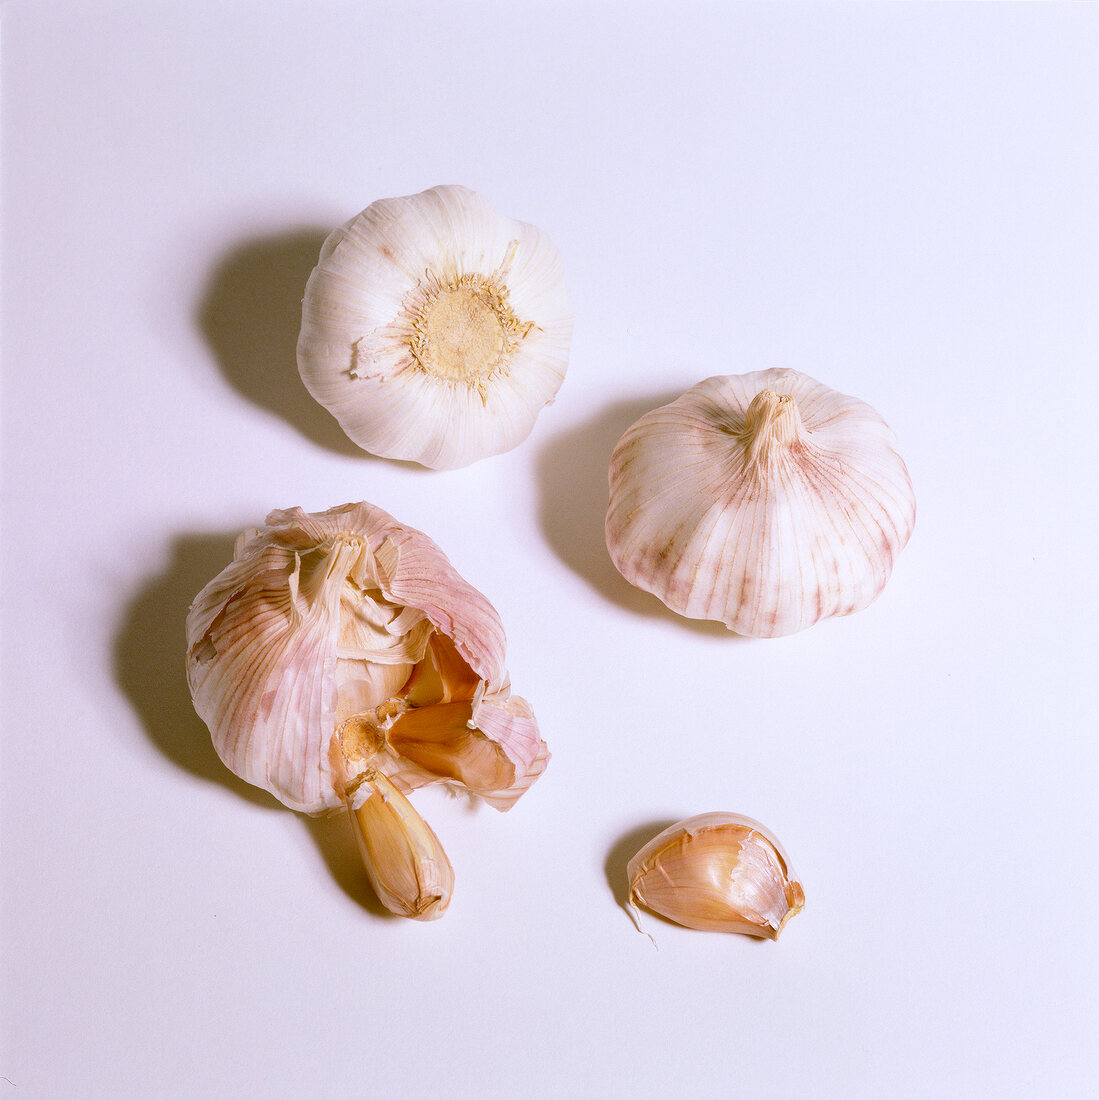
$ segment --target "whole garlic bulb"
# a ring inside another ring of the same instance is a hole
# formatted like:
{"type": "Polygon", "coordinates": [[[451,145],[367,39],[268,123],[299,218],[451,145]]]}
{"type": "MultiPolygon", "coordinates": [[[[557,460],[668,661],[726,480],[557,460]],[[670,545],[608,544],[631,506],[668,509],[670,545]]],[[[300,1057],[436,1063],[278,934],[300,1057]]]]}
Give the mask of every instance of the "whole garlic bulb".
{"type": "Polygon", "coordinates": [[[539,411],[554,399],[566,372],[573,315],[557,249],[538,228],[498,214],[482,196],[462,186],[440,186],[414,196],[379,200],[328,237],[306,288],[298,350],[299,371],[309,392],[334,415],[350,438],[366,451],[383,457],[411,460],[436,469],[456,468],[511,449],[530,434],[539,411]]]}
{"type": "Polygon", "coordinates": [[[867,606],[884,588],[898,554],[911,536],[915,518],[915,494],[893,432],[873,408],[792,370],[772,370],[706,379],[670,404],[642,416],[620,439],[611,458],[606,540],[614,564],[629,582],[656,595],[673,610],[687,617],[719,620],[736,633],[763,638],[792,634],[830,616],[846,615],[867,606]]]}
{"type": "Polygon", "coordinates": [[[654,838],[631,859],[627,868],[630,905],[641,905],[681,925],[698,930],[733,932],[776,940],[787,922],[804,907],[804,893],[778,840],[761,823],[739,814],[715,812],[699,815],[672,825],[654,838]]]}

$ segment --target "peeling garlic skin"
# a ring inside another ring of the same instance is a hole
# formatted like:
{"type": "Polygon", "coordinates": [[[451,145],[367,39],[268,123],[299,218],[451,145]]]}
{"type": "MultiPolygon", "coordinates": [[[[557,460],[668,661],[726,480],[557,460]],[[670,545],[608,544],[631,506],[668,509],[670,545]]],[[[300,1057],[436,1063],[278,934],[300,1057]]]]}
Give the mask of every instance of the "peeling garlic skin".
{"type": "Polygon", "coordinates": [[[759,822],[739,814],[717,812],[703,814],[672,825],[650,841],[630,861],[627,868],[630,904],[639,904],[679,924],[696,930],[731,932],[776,940],[788,921],[804,907],[804,891],[776,837],[759,822]]]}
{"type": "Polygon", "coordinates": [[[837,392],[794,370],[770,370],[705,380],[668,405],[644,415],[622,436],[611,459],[606,541],[613,563],[630,583],[656,595],[673,610],[690,618],[719,620],[736,633],[758,637],[780,637],[805,629],[824,618],[845,615],[866,607],[882,591],[915,523],[915,497],[893,431],[870,405],[837,392]]]}
{"type": "Polygon", "coordinates": [[[264,528],[247,532],[238,540],[236,557],[196,598],[187,617],[187,675],[196,709],[208,726],[220,758],[238,777],[267,790],[292,809],[312,814],[358,808],[371,792],[362,775],[379,771],[403,793],[436,781],[475,794],[502,810],[510,807],[543,771],[549,757],[530,706],[511,692],[505,665],[505,639],[500,619],[485,597],[460,576],[434,541],[371,505],[362,502],[307,515],[300,509],[271,512],[264,528]]]}
{"type": "Polygon", "coordinates": [[[558,251],[541,229],[498,214],[482,196],[461,186],[440,186],[416,195],[377,201],[327,238],[306,288],[298,350],[299,371],[309,392],[336,417],[349,437],[366,451],[384,457],[414,461],[436,469],[452,469],[513,448],[530,434],[539,411],[555,398],[567,367],[573,315],[558,251]]]}

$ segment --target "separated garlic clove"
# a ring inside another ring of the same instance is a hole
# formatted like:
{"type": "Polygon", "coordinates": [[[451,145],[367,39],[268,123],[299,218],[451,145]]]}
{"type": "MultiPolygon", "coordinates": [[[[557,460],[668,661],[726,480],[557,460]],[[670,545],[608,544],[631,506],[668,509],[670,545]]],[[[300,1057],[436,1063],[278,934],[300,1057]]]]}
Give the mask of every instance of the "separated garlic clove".
{"type": "Polygon", "coordinates": [[[760,823],[738,814],[716,812],[699,815],[670,826],[642,848],[627,864],[630,906],[639,905],[690,929],[739,933],[776,940],[785,925],[804,905],[804,893],[778,840],[760,823]]]}
{"type": "Polygon", "coordinates": [[[385,773],[405,792],[435,781],[479,795],[500,809],[508,809],[543,771],[549,757],[530,706],[510,691],[502,623],[488,600],[460,576],[434,541],[371,505],[360,502],[309,515],[300,509],[272,512],[265,527],[239,539],[235,559],[196,598],[187,617],[187,673],[195,708],[208,726],[220,757],[239,777],[271,792],[291,809],[314,814],[342,809],[348,791],[368,767],[385,773]]]}
{"type": "Polygon", "coordinates": [[[826,617],[844,615],[865,607],[881,592],[915,524],[915,497],[892,430],[870,406],[792,370],[770,370],[743,375],[709,378],[676,400],[641,417],[620,439],[611,458],[606,540],[613,563],[629,582],[656,595],[674,611],[691,618],[720,620],[737,634],[774,638],[799,631],[826,617]]]}
{"type": "Polygon", "coordinates": [[[436,835],[408,800],[387,777],[372,768],[360,777],[356,790],[349,798],[350,817],[358,846],[369,879],[378,897],[388,910],[398,915],[421,921],[435,920],[442,916],[449,904],[454,886],[453,869],[436,835]]]}
{"type": "Polygon", "coordinates": [[[377,201],[327,238],[306,288],[298,350],[299,371],[309,392],[336,417],[349,437],[364,450],[383,457],[411,460],[436,469],[456,468],[511,449],[530,434],[539,411],[554,399],[566,371],[572,327],[572,310],[557,249],[540,229],[498,214],[482,196],[461,186],[442,186],[411,196],[377,201]]]}

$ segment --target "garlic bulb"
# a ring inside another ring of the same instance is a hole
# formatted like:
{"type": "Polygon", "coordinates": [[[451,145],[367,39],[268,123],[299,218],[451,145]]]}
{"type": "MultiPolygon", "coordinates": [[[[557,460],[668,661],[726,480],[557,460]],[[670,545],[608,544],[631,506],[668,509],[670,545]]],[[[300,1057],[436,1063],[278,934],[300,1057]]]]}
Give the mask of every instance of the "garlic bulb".
{"type": "Polygon", "coordinates": [[[687,617],[719,620],[738,633],[761,638],[792,634],[830,616],[845,615],[867,606],[882,590],[914,527],[916,499],[892,430],[868,404],[835,391],[796,371],[779,369],[704,380],[670,404],[642,416],[620,439],[611,458],[606,540],[614,564],[629,582],[661,598],[671,609],[687,617]]]}
{"type": "Polygon", "coordinates": [[[789,919],[802,910],[805,895],[778,840],[760,823],[742,815],[716,812],[699,815],[670,826],[647,844],[628,862],[629,904],[639,904],[685,927],[700,930],[734,932],[776,940],[789,919]]]}
{"type": "MultiPolygon", "coordinates": [[[[267,790],[292,809],[312,814],[348,809],[357,812],[391,783],[399,794],[436,781],[481,797],[501,810],[509,808],[544,770],[549,756],[528,703],[510,692],[502,624],[486,598],[459,576],[435,542],[371,505],[360,502],[309,515],[298,508],[270,513],[264,529],[247,531],[238,540],[234,560],[198,594],[187,616],[187,674],[196,710],[209,727],[218,756],[241,778],[267,790]]],[[[406,815],[374,806],[359,814],[359,824],[405,830],[410,849],[423,852],[426,841],[406,815]]],[[[392,854],[398,846],[386,841],[381,847],[392,854]]]]}
{"type": "Polygon", "coordinates": [[[529,436],[538,412],[555,397],[566,371],[573,313],[556,248],[540,229],[497,214],[484,198],[463,186],[442,186],[411,196],[377,201],[327,238],[306,288],[298,350],[299,371],[309,392],[336,417],[349,437],[364,450],[383,457],[411,460],[436,469],[453,469],[510,449],[529,436]]]}

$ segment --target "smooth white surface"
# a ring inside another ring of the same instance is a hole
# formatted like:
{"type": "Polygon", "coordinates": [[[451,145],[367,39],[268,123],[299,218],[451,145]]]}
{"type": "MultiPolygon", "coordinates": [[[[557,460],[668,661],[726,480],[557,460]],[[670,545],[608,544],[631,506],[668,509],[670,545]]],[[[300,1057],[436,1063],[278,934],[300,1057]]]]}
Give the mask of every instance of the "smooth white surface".
{"type": "Polygon", "coordinates": [[[16,1098],[279,1097],[1088,1096],[1099,1073],[1096,935],[1096,424],[1099,348],[1099,10],[1093,5],[639,5],[11,3],[4,4],[3,742],[4,1026],[0,1094],[16,1098]],[[458,880],[449,914],[428,926],[383,917],[369,899],[342,823],[301,820],[237,781],[217,761],[182,678],[182,620],[191,597],[228,560],[234,535],[278,505],[316,509],[364,497],[430,533],[503,615],[514,687],[533,702],[554,757],[547,774],[507,816],[425,792],[416,800],[449,849],[458,880]],[[882,598],[867,611],[784,640],[753,643],[677,618],[617,578],[601,546],[606,464],[615,439],[637,415],[704,377],[779,365],[797,368],[875,405],[898,432],[920,499],[916,532],[882,598]],[[300,386],[293,361],[301,291],[324,233],[376,198],[461,181],[553,236],[564,257],[578,316],[569,377],[519,450],[440,475],[358,455],[300,386]],[[753,815],[778,833],[802,875],[809,901],[776,945],[649,922],[658,952],[619,906],[626,858],[669,820],[719,808],[753,815]]]}

